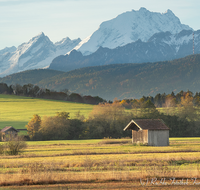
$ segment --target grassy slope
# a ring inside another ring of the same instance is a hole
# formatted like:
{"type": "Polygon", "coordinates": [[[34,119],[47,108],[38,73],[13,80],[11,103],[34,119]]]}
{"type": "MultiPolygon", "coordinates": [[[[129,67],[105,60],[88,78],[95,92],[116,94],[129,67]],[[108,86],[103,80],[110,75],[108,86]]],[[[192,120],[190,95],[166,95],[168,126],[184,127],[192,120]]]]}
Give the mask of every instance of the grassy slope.
{"type": "Polygon", "coordinates": [[[93,109],[93,105],[84,104],[61,101],[48,100],[40,99],[36,99],[30,98],[11,95],[0,95],[0,128],[4,128],[6,126],[10,126],[10,125],[18,129],[23,129],[28,122],[32,117],[35,113],[41,116],[52,116],[56,114],[56,112],[58,112],[65,111],[70,113],[70,117],[73,118],[75,113],[79,112],[78,111],[86,117],[87,117],[88,113],[93,109]]]}

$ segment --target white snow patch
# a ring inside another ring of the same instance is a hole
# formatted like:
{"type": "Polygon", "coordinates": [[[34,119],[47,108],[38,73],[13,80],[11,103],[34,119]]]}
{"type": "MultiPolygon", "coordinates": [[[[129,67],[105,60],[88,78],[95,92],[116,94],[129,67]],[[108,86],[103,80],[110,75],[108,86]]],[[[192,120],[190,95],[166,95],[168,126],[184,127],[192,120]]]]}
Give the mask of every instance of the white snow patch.
{"type": "Polygon", "coordinates": [[[42,43],[40,44],[36,47],[31,50],[31,53],[34,54],[35,53],[42,48],[43,44],[42,43]]]}

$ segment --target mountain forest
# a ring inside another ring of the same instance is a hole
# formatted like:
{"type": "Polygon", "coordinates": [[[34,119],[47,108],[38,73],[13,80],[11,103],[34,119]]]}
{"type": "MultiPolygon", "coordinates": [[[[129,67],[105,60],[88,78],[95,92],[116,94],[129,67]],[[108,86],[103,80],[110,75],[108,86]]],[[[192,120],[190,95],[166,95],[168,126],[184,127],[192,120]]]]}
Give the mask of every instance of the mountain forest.
{"type": "Polygon", "coordinates": [[[9,85],[20,84],[18,85],[32,84],[37,85],[41,88],[57,91],[62,91],[67,89],[72,92],[84,95],[98,96],[108,101],[116,98],[121,100],[124,99],[138,99],[144,96],[155,96],[159,93],[171,94],[171,92],[178,93],[183,90],[184,91],[190,90],[194,94],[200,90],[200,53],[183,58],[170,61],[157,62],[153,63],[129,64],[117,64],[83,68],[68,72],[56,71],[48,69],[41,69],[25,71],[7,76],[0,79],[0,82],[9,85]]]}

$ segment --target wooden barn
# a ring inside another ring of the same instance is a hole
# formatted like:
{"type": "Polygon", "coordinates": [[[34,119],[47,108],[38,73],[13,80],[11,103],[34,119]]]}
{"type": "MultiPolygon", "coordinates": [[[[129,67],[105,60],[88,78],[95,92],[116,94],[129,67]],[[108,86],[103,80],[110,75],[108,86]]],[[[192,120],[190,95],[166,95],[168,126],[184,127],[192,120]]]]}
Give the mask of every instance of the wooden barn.
{"type": "Polygon", "coordinates": [[[124,128],[124,131],[128,130],[132,130],[132,143],[142,143],[146,144],[150,146],[169,146],[169,129],[161,119],[138,119],[134,120],[130,120],[132,121],[124,128]]]}
{"type": "Polygon", "coordinates": [[[6,141],[13,138],[17,137],[19,131],[11,126],[7,126],[0,131],[1,133],[1,137],[2,139],[0,140],[5,141],[6,141]]]}

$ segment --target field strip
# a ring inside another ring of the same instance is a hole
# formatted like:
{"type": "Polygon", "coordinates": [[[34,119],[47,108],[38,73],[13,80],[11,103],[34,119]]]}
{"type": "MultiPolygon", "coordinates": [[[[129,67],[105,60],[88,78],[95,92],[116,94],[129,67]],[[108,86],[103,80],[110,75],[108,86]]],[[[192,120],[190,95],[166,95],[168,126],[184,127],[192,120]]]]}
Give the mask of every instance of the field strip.
{"type": "Polygon", "coordinates": [[[46,162],[67,162],[80,162],[89,157],[90,160],[100,161],[103,160],[111,160],[115,161],[122,160],[130,161],[151,160],[157,160],[167,161],[173,159],[183,159],[188,160],[192,158],[194,158],[191,160],[199,160],[200,156],[200,152],[189,152],[191,153],[186,152],[183,152],[179,153],[153,153],[127,154],[117,154],[119,155],[113,154],[102,154],[96,155],[98,154],[90,155],[62,155],[40,156],[27,157],[21,156],[14,156],[10,157],[6,156],[2,156],[1,159],[4,163],[13,162],[21,163],[19,162],[25,163],[46,162]]]}
{"type": "Polygon", "coordinates": [[[151,152],[131,152],[127,153],[123,152],[109,152],[105,153],[93,152],[86,152],[68,153],[52,154],[54,153],[47,155],[39,155],[41,154],[36,155],[32,154],[33,155],[18,155],[14,157],[4,156],[1,157],[1,159],[13,159],[26,158],[30,158],[47,157],[57,157],[74,156],[86,156],[93,155],[97,156],[104,155],[142,155],[144,156],[150,154],[161,154],[182,153],[186,154],[189,153],[200,153],[200,151],[194,151],[190,150],[186,151],[180,151],[174,150],[176,151],[161,151],[155,152],[157,151],[151,152]]]}

